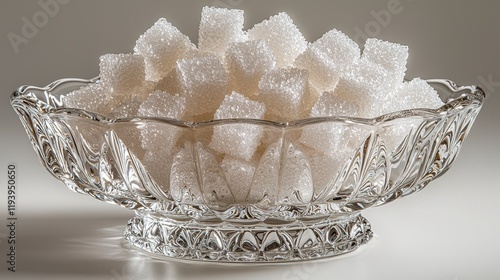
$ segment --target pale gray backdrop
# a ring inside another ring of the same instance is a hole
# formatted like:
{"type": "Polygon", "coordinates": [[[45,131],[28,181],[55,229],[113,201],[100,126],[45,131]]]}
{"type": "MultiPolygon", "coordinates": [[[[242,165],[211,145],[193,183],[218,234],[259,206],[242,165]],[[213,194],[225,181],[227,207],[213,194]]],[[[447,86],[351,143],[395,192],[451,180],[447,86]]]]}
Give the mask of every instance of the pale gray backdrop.
{"type": "Polygon", "coordinates": [[[5,174],[9,162],[16,162],[18,171],[18,246],[17,273],[8,273],[6,263],[6,174],[0,181],[0,274],[2,279],[137,279],[140,275],[146,279],[194,279],[201,276],[205,279],[428,279],[500,279],[498,256],[500,249],[500,184],[498,179],[500,170],[498,141],[500,134],[497,122],[500,118],[500,72],[499,68],[500,34],[500,1],[413,1],[409,0],[345,1],[261,1],[239,0],[177,1],[97,1],[61,0],[47,12],[40,4],[55,0],[32,1],[4,0],[0,3],[1,109],[1,174],[5,174]],[[245,10],[246,28],[281,11],[289,13],[308,40],[313,41],[332,28],[337,28],[362,42],[364,36],[371,36],[411,46],[407,77],[450,78],[461,84],[482,84],[490,95],[452,169],[422,192],[382,207],[364,211],[377,236],[360,251],[341,258],[283,266],[261,267],[228,267],[157,262],[119,247],[122,230],[131,212],[71,192],[42,168],[17,117],[9,105],[9,96],[19,85],[28,84],[43,86],[61,77],[95,77],[98,73],[98,56],[107,53],[131,52],[137,37],[161,17],[166,18],[196,42],[201,8],[207,5],[232,7],[245,10]]]}

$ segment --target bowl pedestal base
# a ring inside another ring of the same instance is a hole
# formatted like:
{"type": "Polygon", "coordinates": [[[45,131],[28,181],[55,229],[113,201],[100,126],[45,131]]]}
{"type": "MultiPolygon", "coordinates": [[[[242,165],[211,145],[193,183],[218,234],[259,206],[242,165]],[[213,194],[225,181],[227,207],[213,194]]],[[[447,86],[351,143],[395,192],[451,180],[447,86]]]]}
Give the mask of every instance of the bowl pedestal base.
{"type": "Polygon", "coordinates": [[[353,213],[338,217],[312,221],[296,221],[289,223],[260,222],[256,223],[200,222],[192,220],[176,220],[147,211],[137,211],[135,217],[129,220],[124,235],[126,240],[133,247],[159,257],[166,257],[187,260],[239,263],[246,262],[282,262],[306,260],[334,256],[353,251],[370,240],[373,235],[369,222],[359,213],[353,213]]]}

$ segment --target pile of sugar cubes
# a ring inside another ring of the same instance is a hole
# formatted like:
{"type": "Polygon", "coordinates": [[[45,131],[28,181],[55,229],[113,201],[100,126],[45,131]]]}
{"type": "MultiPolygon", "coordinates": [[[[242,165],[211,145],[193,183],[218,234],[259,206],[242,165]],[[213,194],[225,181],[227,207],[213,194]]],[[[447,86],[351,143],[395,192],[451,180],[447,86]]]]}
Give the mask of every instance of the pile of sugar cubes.
{"type": "MultiPolygon", "coordinates": [[[[159,117],[191,122],[234,118],[261,119],[279,122],[286,122],[313,117],[339,116],[344,117],[373,118],[387,113],[416,108],[437,108],[444,105],[435,90],[424,81],[418,78],[404,82],[409,47],[376,39],[367,39],[362,52],[358,45],[342,32],[333,29],[312,43],[308,43],[286,12],[275,15],[245,31],[243,10],[204,7],[201,16],[198,47],[163,17],[138,38],[132,54],[107,54],[100,57],[100,82],[73,91],[62,98],[63,105],[95,112],[114,118],[139,117],[159,117]]],[[[207,143],[209,148],[224,156],[221,165],[224,172],[238,181],[243,193],[248,193],[249,184],[245,174],[260,174],[252,162],[261,143],[271,146],[269,138],[260,126],[238,123],[231,126],[215,126],[207,143]]],[[[320,124],[303,129],[296,141],[316,153],[334,158],[343,151],[342,143],[356,145],[360,142],[356,135],[366,133],[347,126],[320,124]]],[[[178,144],[180,151],[173,148],[182,137],[181,129],[174,129],[150,122],[150,127],[137,134],[126,135],[141,143],[144,160],[153,162],[159,157],[168,156],[175,161],[195,144],[187,143],[178,144]]],[[[412,124],[387,128],[387,145],[396,145],[412,124]]],[[[292,157],[289,163],[300,162],[301,152],[290,146],[292,157]]],[[[324,166],[323,159],[319,158],[310,165],[324,166]]],[[[297,168],[292,166],[288,172],[296,174],[297,168]]],[[[272,148],[260,153],[269,153],[273,153],[272,148]]],[[[195,167],[183,162],[187,169],[195,167]]],[[[175,180],[163,179],[175,185],[175,180]]]]}

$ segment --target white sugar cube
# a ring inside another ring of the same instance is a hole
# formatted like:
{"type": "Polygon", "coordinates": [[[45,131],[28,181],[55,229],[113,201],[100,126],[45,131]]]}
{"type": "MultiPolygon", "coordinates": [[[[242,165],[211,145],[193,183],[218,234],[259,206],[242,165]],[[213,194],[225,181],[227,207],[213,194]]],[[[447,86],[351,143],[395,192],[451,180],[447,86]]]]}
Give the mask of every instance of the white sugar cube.
{"type": "Polygon", "coordinates": [[[228,49],[226,53],[226,61],[229,72],[229,78],[231,89],[240,93],[248,97],[251,97],[258,94],[258,85],[262,76],[272,70],[276,67],[276,62],[272,51],[268,46],[266,42],[262,40],[258,40],[254,41],[249,41],[233,44],[228,49]]]}
{"type": "MultiPolygon", "coordinates": [[[[258,124],[246,124],[233,123],[229,124],[215,125],[213,132],[212,140],[209,145],[213,150],[230,155],[234,157],[249,161],[253,156],[260,143],[262,137],[263,131],[262,127],[258,124]]],[[[246,118],[253,119],[259,119],[263,117],[266,109],[265,105],[259,102],[251,100],[238,93],[234,92],[230,95],[226,96],[214,115],[214,119],[246,118]]]]}
{"type": "Polygon", "coordinates": [[[121,99],[114,98],[114,100],[108,105],[111,106],[109,116],[113,118],[130,118],[138,116],[138,111],[140,106],[143,101],[139,96],[133,96],[129,99],[123,98],[119,98],[121,99]]]}
{"type": "Polygon", "coordinates": [[[309,116],[312,108],[316,103],[322,94],[322,92],[315,87],[309,82],[308,91],[307,89],[306,94],[303,99],[302,110],[301,108],[300,116],[305,118],[309,116]]]}
{"type": "MultiPolygon", "coordinates": [[[[345,72],[341,73],[340,80],[346,80],[351,81],[368,86],[372,89],[372,94],[381,94],[381,92],[387,88],[387,84],[390,80],[395,78],[390,75],[392,74],[380,65],[365,59],[360,59],[355,61],[355,63],[348,67],[345,72]]],[[[384,95],[390,94],[389,92],[385,92],[384,95]]]]}
{"type": "Polygon", "coordinates": [[[281,156],[282,138],[279,141],[269,144],[263,153],[257,166],[255,171],[251,188],[247,197],[247,203],[258,203],[263,206],[270,206],[275,204],[277,200],[277,196],[279,185],[279,176],[281,164],[281,156]]]}
{"type": "Polygon", "coordinates": [[[145,66],[143,57],[141,55],[133,54],[107,54],[101,56],[99,65],[100,71],[100,79],[103,87],[107,88],[114,94],[119,94],[129,96],[137,89],[143,86],[145,78],[145,66]]]}
{"type": "MultiPolygon", "coordinates": [[[[294,67],[309,70],[309,79],[311,84],[308,98],[304,107],[306,110],[312,106],[323,92],[328,91],[333,91],[336,87],[341,77],[350,71],[354,71],[365,66],[360,61],[360,49],[356,43],[343,33],[334,29],[324,34],[320,39],[313,43],[301,54],[297,58],[294,63],[294,67]],[[360,67],[356,67],[358,63],[360,67]]],[[[354,73],[354,75],[359,75],[359,73],[354,73]]]]}
{"type": "MultiPolygon", "coordinates": [[[[342,122],[336,122],[332,121],[309,125],[304,128],[299,141],[305,145],[331,158],[335,158],[339,161],[344,161],[353,154],[355,148],[359,146],[366,137],[369,132],[368,127],[366,130],[354,125],[350,126],[342,122]]],[[[361,105],[357,99],[353,99],[343,91],[342,84],[341,87],[334,92],[327,92],[323,93],[311,110],[310,117],[351,117],[359,115],[361,105]]]]}
{"type": "Polygon", "coordinates": [[[328,197],[328,193],[331,191],[336,178],[339,174],[341,170],[341,163],[339,162],[339,158],[327,156],[319,154],[314,154],[309,157],[310,163],[311,172],[313,179],[313,185],[314,189],[313,200],[315,200],[323,198],[328,197]]]}
{"type": "Polygon", "coordinates": [[[394,77],[394,86],[390,89],[394,89],[396,86],[396,82],[402,82],[406,71],[406,66],[408,55],[408,47],[406,46],[373,38],[370,38],[366,40],[362,56],[362,58],[382,66],[394,77]]]}
{"type": "Polygon", "coordinates": [[[316,49],[322,52],[331,59],[331,61],[337,65],[339,71],[342,72],[344,71],[353,64],[360,58],[360,51],[359,47],[356,42],[355,42],[346,35],[340,31],[333,29],[324,34],[320,39],[311,44],[310,48],[316,49]]]}
{"type": "Polygon", "coordinates": [[[140,127],[136,124],[132,124],[129,122],[115,122],[112,127],[112,129],[116,134],[120,138],[124,144],[129,150],[130,152],[140,159],[144,157],[145,152],[141,145],[141,136],[140,127]]]}
{"type": "Polygon", "coordinates": [[[370,134],[372,130],[371,127],[364,127],[357,125],[349,125],[333,122],[327,122],[320,124],[312,125],[305,129],[299,141],[304,144],[329,157],[334,158],[340,162],[343,163],[354,156],[355,150],[359,148],[370,134]]]}
{"type": "Polygon", "coordinates": [[[192,47],[192,45],[189,38],[183,34],[175,27],[164,18],[160,18],[155,24],[142,35],[138,39],[134,48],[134,52],[143,56],[145,61],[146,80],[158,81],[172,70],[175,66],[176,61],[184,56],[192,47]]]}
{"type": "Polygon", "coordinates": [[[135,90],[128,91],[124,93],[114,93],[110,94],[108,100],[105,102],[102,110],[104,115],[110,116],[116,118],[129,117],[133,117],[137,116],[138,111],[138,107],[154,89],[155,85],[148,81],[144,81],[144,82],[141,86],[134,89],[135,90]]]}
{"type": "Polygon", "coordinates": [[[386,124],[380,129],[379,133],[384,143],[387,153],[393,153],[397,151],[398,146],[402,144],[406,137],[408,137],[411,132],[417,130],[419,126],[422,122],[422,119],[417,117],[418,118],[406,118],[403,120],[395,120],[390,122],[386,124]]]}
{"type": "Polygon", "coordinates": [[[145,82],[144,80],[142,87],[139,88],[134,94],[134,95],[138,95],[141,99],[145,100],[146,97],[149,96],[150,93],[154,91],[157,84],[157,82],[150,81],[146,80],[145,82]]]}
{"type": "Polygon", "coordinates": [[[198,180],[198,175],[193,153],[193,147],[190,142],[186,142],[181,150],[174,155],[173,158],[170,174],[170,192],[174,200],[178,202],[189,203],[203,203],[203,197],[198,180]]]}
{"type": "Polygon", "coordinates": [[[313,194],[313,181],[309,162],[306,155],[298,148],[292,144],[289,143],[285,152],[283,163],[280,174],[280,178],[278,194],[278,203],[308,203],[311,201],[313,194]]]}
{"type": "Polygon", "coordinates": [[[305,52],[298,56],[294,63],[294,66],[301,69],[305,69],[309,71],[309,79],[311,83],[319,92],[328,91],[334,90],[338,82],[340,75],[340,70],[339,66],[322,51],[315,47],[308,47],[305,52]]]}
{"type": "Polygon", "coordinates": [[[381,114],[383,100],[387,98],[390,93],[388,90],[388,86],[394,78],[389,72],[379,65],[363,59],[359,59],[356,63],[349,67],[347,72],[342,73],[335,90],[339,96],[344,96],[345,98],[349,98],[360,104],[361,109],[355,117],[370,118],[378,116],[381,114]]]}
{"type": "Polygon", "coordinates": [[[202,10],[201,19],[199,29],[199,41],[198,45],[200,51],[213,53],[223,55],[226,49],[231,43],[245,41],[247,37],[243,30],[244,17],[243,16],[244,12],[241,10],[210,7],[204,7],[202,10]]]}
{"type": "MultiPolygon", "coordinates": [[[[173,148],[181,134],[182,129],[174,125],[161,122],[152,121],[150,122],[145,122],[141,131],[141,139],[142,147],[147,151],[160,151],[166,156],[170,155],[173,148]]],[[[159,91],[153,91],[140,106],[138,110],[138,115],[145,117],[160,117],[178,120],[182,119],[185,111],[185,99],[183,96],[175,95],[171,95],[167,93],[159,91]]]]}
{"type": "Polygon", "coordinates": [[[155,84],[154,90],[165,92],[172,94],[180,94],[183,92],[182,87],[178,79],[176,69],[175,69],[170,72],[164,77],[155,84]]]}
{"type": "Polygon", "coordinates": [[[427,83],[426,81],[419,78],[415,78],[409,82],[404,83],[391,95],[390,102],[392,105],[392,111],[397,111],[418,108],[436,109],[444,105],[444,103],[439,96],[434,88],[427,83]]]}
{"type": "Polygon", "coordinates": [[[334,116],[338,117],[342,116],[347,117],[353,117],[358,116],[361,108],[361,105],[358,100],[346,94],[342,87],[336,91],[324,92],[319,98],[311,110],[310,117],[319,117],[334,116]]]}
{"type": "MultiPolygon", "coordinates": [[[[385,113],[395,112],[404,110],[420,108],[427,109],[436,109],[445,104],[440,98],[435,89],[430,86],[427,82],[419,78],[415,78],[409,82],[406,82],[400,85],[398,89],[388,98],[384,105],[384,109],[385,113]]],[[[394,151],[397,147],[404,139],[412,129],[416,129],[422,121],[418,118],[405,120],[402,124],[398,121],[392,123],[380,133],[384,136],[384,140],[388,151],[394,151]]]]}
{"type": "Polygon", "coordinates": [[[260,93],[258,99],[266,105],[268,115],[279,119],[288,121],[299,118],[301,114],[301,107],[307,94],[309,85],[308,80],[309,75],[307,70],[292,68],[288,68],[284,69],[278,69],[264,75],[259,83],[259,87],[260,93]]]}
{"type": "Polygon", "coordinates": [[[262,39],[266,41],[271,49],[272,49],[277,62],[277,67],[286,67],[292,64],[296,57],[305,50],[307,46],[307,42],[304,37],[300,32],[291,19],[286,13],[282,12],[260,23],[255,25],[252,29],[248,30],[248,36],[250,40],[255,40],[262,39]]]}
{"type": "Polygon", "coordinates": [[[175,74],[178,81],[181,93],[186,99],[186,114],[195,116],[215,112],[227,93],[228,89],[228,76],[220,59],[213,55],[199,57],[182,59],[177,62],[176,70],[175,74]]]}
{"type": "MultiPolygon", "coordinates": [[[[129,122],[118,122],[113,125],[113,129],[117,135],[124,143],[134,154],[137,158],[142,158],[145,152],[141,144],[141,130],[138,126],[130,124],[129,122]]],[[[136,95],[129,100],[124,100],[117,104],[113,106],[109,114],[109,117],[116,118],[131,118],[137,116],[139,107],[142,102],[136,95]]]]}
{"type": "Polygon", "coordinates": [[[61,97],[64,106],[69,107],[76,108],[99,113],[103,114],[107,113],[105,109],[105,105],[109,101],[111,97],[110,93],[105,90],[100,83],[95,83],[81,88],[77,90],[71,92],[61,97]]]}
{"type": "MultiPolygon", "coordinates": [[[[339,114],[343,116],[366,118],[374,117],[378,115],[378,110],[380,105],[376,105],[379,100],[380,92],[375,90],[369,83],[365,83],[358,80],[345,79],[341,79],[337,85],[337,86],[332,97],[342,99],[333,99],[333,103],[326,106],[334,106],[335,101],[345,102],[349,103],[344,105],[340,104],[335,106],[349,106],[347,107],[342,107],[342,111],[337,111],[333,107],[331,112],[332,116],[339,114]],[[342,112],[343,110],[347,111],[342,112]]],[[[319,109],[321,105],[317,104],[317,108],[319,109]]]]}
{"type": "Polygon", "coordinates": [[[165,150],[160,149],[158,150],[146,150],[143,158],[141,161],[143,165],[148,173],[158,186],[165,190],[169,189],[170,168],[172,163],[172,158],[165,150]]]}
{"type": "Polygon", "coordinates": [[[204,52],[200,51],[199,48],[194,45],[193,46],[193,47],[189,49],[189,51],[185,54],[183,58],[192,58],[202,56],[207,54],[211,54],[212,53],[204,52]]]}
{"type": "Polygon", "coordinates": [[[255,163],[249,162],[229,156],[225,156],[221,164],[221,168],[225,175],[226,181],[235,199],[236,203],[245,203],[251,187],[254,174],[255,170],[255,163]]]}
{"type": "Polygon", "coordinates": [[[139,108],[138,111],[139,116],[152,117],[161,117],[174,119],[179,120],[183,117],[185,110],[185,97],[178,95],[173,95],[165,92],[159,91],[153,91],[142,103],[139,108]]]}
{"type": "Polygon", "coordinates": [[[200,182],[203,195],[207,204],[217,206],[226,206],[235,202],[234,198],[225,180],[225,177],[215,156],[200,143],[195,143],[195,151],[198,157],[199,169],[201,182],[200,182]]]}

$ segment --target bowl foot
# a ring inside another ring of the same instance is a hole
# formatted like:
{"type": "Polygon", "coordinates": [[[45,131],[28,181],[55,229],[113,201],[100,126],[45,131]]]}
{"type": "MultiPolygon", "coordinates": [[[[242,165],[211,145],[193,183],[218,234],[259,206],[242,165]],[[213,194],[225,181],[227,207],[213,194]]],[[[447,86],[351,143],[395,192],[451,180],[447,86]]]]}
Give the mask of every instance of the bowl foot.
{"type": "Polygon", "coordinates": [[[238,263],[245,262],[281,262],[305,260],[334,256],[353,251],[370,240],[373,235],[370,224],[360,213],[356,213],[336,218],[330,218],[319,221],[296,221],[289,224],[265,222],[250,224],[199,222],[192,220],[180,221],[161,216],[151,212],[137,212],[135,217],[129,220],[124,236],[127,241],[134,247],[159,257],[168,257],[186,260],[192,260],[226,262],[238,263]]]}

